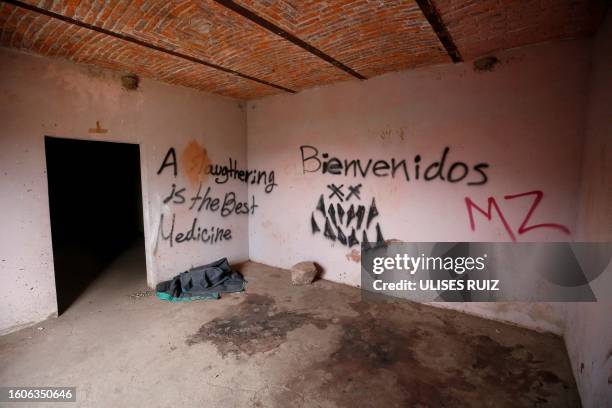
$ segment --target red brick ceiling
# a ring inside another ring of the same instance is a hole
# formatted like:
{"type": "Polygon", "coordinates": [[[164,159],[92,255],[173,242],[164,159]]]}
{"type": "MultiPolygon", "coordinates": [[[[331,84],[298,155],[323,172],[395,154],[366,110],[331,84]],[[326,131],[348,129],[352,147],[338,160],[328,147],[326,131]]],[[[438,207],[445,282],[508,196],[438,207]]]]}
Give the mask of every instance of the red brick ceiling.
{"type": "Polygon", "coordinates": [[[584,0],[435,0],[435,4],[446,26],[463,57],[468,61],[495,51],[541,42],[559,39],[585,37],[595,32],[605,13],[606,1],[584,0]]]}
{"type": "Polygon", "coordinates": [[[603,1],[507,0],[331,0],[325,1],[303,0],[126,0],[8,1],[0,0],[0,45],[76,62],[95,65],[241,99],[249,99],[362,77],[368,78],[390,72],[428,65],[451,62],[452,46],[456,47],[457,55],[467,60],[503,49],[550,40],[585,36],[594,32],[605,11],[603,1]]]}

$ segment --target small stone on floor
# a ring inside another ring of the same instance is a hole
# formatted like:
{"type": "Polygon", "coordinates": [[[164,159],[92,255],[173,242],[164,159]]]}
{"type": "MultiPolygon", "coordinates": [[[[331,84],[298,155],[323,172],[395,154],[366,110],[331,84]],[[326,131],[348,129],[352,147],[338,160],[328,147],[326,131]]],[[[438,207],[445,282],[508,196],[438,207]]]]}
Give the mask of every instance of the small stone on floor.
{"type": "Polygon", "coordinates": [[[296,264],[291,268],[292,280],[292,285],[304,285],[311,284],[315,278],[317,274],[317,269],[316,265],[312,262],[305,261],[307,262],[301,262],[296,264]]]}

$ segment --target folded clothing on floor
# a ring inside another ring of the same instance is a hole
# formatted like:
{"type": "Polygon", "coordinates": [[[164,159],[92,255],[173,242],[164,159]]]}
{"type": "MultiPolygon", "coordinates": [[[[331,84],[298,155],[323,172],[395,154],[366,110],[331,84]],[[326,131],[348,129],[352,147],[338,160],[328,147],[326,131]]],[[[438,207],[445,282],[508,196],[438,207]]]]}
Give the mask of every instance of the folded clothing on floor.
{"type": "Polygon", "coordinates": [[[209,264],[192,268],[189,270],[181,273],[170,280],[159,283],[156,287],[156,296],[161,299],[171,301],[184,301],[214,299],[218,299],[221,292],[239,292],[245,289],[246,282],[240,272],[232,270],[227,259],[223,258],[219,260],[209,264]]]}

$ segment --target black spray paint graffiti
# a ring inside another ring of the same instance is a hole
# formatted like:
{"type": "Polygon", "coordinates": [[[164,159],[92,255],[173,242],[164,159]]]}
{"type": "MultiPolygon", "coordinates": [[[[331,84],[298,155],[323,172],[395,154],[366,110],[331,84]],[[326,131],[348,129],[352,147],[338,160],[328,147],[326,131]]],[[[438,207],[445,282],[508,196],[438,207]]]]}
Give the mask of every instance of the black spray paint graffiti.
{"type": "MultiPolygon", "coordinates": [[[[361,243],[371,243],[367,231],[374,225],[373,220],[379,216],[374,197],[366,210],[366,205],[359,204],[362,184],[352,185],[347,186],[348,193],[344,191],[344,184],[339,185],[331,184],[326,186],[330,191],[327,197],[321,193],[315,209],[311,215],[311,227],[313,235],[322,232],[324,237],[334,242],[336,241],[350,248],[361,243]],[[354,197],[353,203],[348,202],[354,197]]],[[[384,240],[380,225],[377,221],[375,227],[376,243],[384,243],[384,240]]]]}
{"type": "MultiPolygon", "coordinates": [[[[252,184],[263,184],[265,193],[270,193],[277,185],[274,180],[274,171],[244,170],[238,169],[237,161],[230,158],[228,166],[211,165],[206,150],[196,143],[192,142],[187,147],[183,153],[182,159],[188,158],[189,163],[182,163],[181,169],[186,173],[187,179],[197,183],[197,191],[188,192],[187,187],[172,182],[169,193],[161,199],[163,204],[179,208],[181,213],[189,212],[196,213],[187,229],[178,232],[176,211],[165,217],[163,212],[160,216],[158,239],[168,241],[170,248],[174,245],[193,241],[211,245],[232,239],[232,229],[216,226],[201,226],[198,214],[205,212],[213,213],[224,218],[234,215],[243,215],[254,214],[257,207],[254,194],[249,200],[243,201],[237,199],[236,193],[231,191],[219,196],[215,195],[213,187],[204,185],[208,175],[213,176],[216,184],[224,184],[231,180],[235,180],[252,184]]],[[[162,175],[167,168],[171,168],[173,177],[177,177],[179,173],[179,164],[174,147],[170,148],[164,158],[157,174],[162,175]]]]}
{"type": "Polygon", "coordinates": [[[205,173],[215,176],[215,182],[222,185],[231,179],[237,179],[248,184],[255,185],[263,184],[265,186],[264,191],[270,194],[277,185],[275,182],[275,175],[274,171],[260,170],[242,170],[237,168],[238,165],[236,160],[229,159],[229,166],[210,165],[205,173]]]}
{"type": "Polygon", "coordinates": [[[173,248],[173,243],[180,243],[194,241],[199,241],[206,244],[214,244],[223,241],[228,241],[232,239],[232,229],[213,226],[209,227],[202,227],[198,225],[198,218],[194,216],[192,223],[191,228],[184,232],[175,233],[176,214],[173,213],[168,233],[165,233],[164,224],[164,214],[161,214],[160,219],[160,235],[163,241],[169,241],[169,246],[173,248]]]}
{"type": "Polygon", "coordinates": [[[200,182],[197,192],[186,199],[184,195],[185,187],[177,188],[175,184],[172,185],[170,194],[162,200],[164,204],[170,203],[180,205],[190,201],[189,210],[194,210],[198,212],[206,211],[219,214],[223,217],[227,217],[233,214],[240,215],[254,214],[255,210],[259,205],[255,203],[255,195],[251,196],[251,201],[237,201],[235,192],[229,192],[225,193],[222,199],[214,196],[210,186],[206,187],[206,191],[202,194],[203,185],[200,182]]]}
{"type": "Polygon", "coordinates": [[[395,178],[397,174],[403,174],[406,181],[417,180],[431,181],[438,180],[456,183],[464,181],[470,186],[483,185],[489,180],[485,171],[490,165],[486,163],[477,163],[470,168],[466,163],[459,161],[449,162],[450,147],[445,147],[439,160],[430,162],[426,165],[422,161],[421,155],[415,155],[411,164],[405,159],[398,160],[394,158],[387,160],[381,159],[377,160],[371,159],[364,161],[360,159],[340,159],[336,157],[332,157],[327,153],[319,154],[319,149],[313,146],[303,145],[300,149],[304,174],[316,172],[333,175],[359,177],[365,178],[370,175],[377,177],[388,177],[395,178]]]}
{"type": "MultiPolygon", "coordinates": [[[[203,169],[198,169],[204,174],[214,176],[214,181],[218,184],[224,184],[231,180],[236,180],[253,185],[264,185],[264,191],[270,194],[277,185],[275,182],[275,172],[272,170],[239,169],[237,160],[229,158],[229,165],[209,164],[205,164],[203,169]]],[[[162,173],[166,167],[172,167],[175,178],[178,174],[176,152],[172,146],[168,151],[157,173],[158,175],[162,173]]]]}

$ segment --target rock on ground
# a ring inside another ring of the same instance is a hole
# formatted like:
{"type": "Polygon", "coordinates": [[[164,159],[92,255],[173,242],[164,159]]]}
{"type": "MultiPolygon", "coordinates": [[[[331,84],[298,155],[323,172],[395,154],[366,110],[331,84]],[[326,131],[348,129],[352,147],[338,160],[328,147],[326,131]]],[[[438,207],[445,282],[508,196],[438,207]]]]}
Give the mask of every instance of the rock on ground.
{"type": "Polygon", "coordinates": [[[312,262],[301,262],[296,264],[291,268],[292,278],[292,285],[306,285],[312,283],[316,276],[318,271],[316,265],[312,262]]]}

